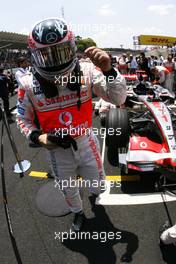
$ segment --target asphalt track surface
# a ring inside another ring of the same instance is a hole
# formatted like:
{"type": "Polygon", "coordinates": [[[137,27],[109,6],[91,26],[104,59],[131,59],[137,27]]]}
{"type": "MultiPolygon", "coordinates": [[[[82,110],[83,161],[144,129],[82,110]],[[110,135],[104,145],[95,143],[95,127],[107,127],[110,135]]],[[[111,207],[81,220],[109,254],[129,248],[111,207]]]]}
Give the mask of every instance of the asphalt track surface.
{"type": "MultiPolygon", "coordinates": [[[[29,148],[28,143],[18,130],[14,122],[10,126],[19,152],[23,159],[28,159],[32,164],[30,170],[26,172],[24,178],[20,178],[18,174],[13,174],[12,167],[16,162],[6,134],[4,138],[5,176],[9,209],[16,242],[23,264],[70,264],[74,263],[87,264],[113,264],[120,263],[149,264],[176,263],[176,251],[171,247],[160,248],[159,243],[159,229],[168,218],[165,207],[163,203],[157,203],[141,205],[117,205],[108,205],[104,206],[100,205],[96,205],[92,206],[92,201],[87,192],[84,193],[83,200],[85,213],[87,218],[84,231],[101,233],[103,231],[107,233],[112,232],[121,232],[121,239],[107,239],[105,243],[101,240],[77,239],[73,240],[69,238],[63,242],[59,239],[55,239],[55,233],[64,232],[69,232],[73,216],[72,214],[62,217],[48,217],[43,215],[36,210],[35,198],[39,189],[50,180],[34,178],[28,176],[31,171],[47,171],[49,170],[44,149],[40,148],[29,148]]],[[[8,232],[3,203],[2,187],[0,182],[0,263],[5,264],[17,264],[8,232]]],[[[145,193],[154,192],[152,182],[154,175],[146,175],[145,179],[140,180],[137,182],[122,182],[122,188],[112,188],[111,193],[145,193]]],[[[104,162],[106,174],[110,176],[119,174],[118,168],[108,164],[106,153],[104,162]]],[[[169,202],[167,205],[171,218],[174,224],[176,217],[176,202],[169,202]]],[[[95,117],[94,125],[99,128],[99,119],[95,117]]],[[[15,106],[15,96],[11,100],[11,106],[15,106]]]]}

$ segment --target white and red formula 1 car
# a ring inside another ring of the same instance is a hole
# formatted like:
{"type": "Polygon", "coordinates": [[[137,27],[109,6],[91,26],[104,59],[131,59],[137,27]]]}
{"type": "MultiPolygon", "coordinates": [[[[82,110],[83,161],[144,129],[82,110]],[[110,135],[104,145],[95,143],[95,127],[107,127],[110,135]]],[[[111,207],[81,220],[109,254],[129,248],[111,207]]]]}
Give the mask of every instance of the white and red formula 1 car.
{"type": "Polygon", "coordinates": [[[110,156],[109,162],[111,163],[112,155],[118,155],[118,164],[127,175],[129,170],[134,170],[140,172],[156,171],[169,178],[169,177],[176,180],[176,142],[175,138],[176,124],[176,114],[169,102],[174,99],[174,95],[159,85],[153,85],[148,82],[139,81],[138,84],[127,85],[127,108],[119,108],[111,109],[107,112],[106,123],[106,130],[113,128],[115,132],[121,130],[121,134],[110,134],[106,132],[106,141],[110,156]]]}
{"type": "Polygon", "coordinates": [[[130,121],[130,130],[131,128],[130,136],[128,152],[126,154],[126,161],[128,164],[128,168],[129,168],[141,171],[145,171],[154,170],[158,166],[166,167],[171,168],[176,172],[176,144],[174,132],[174,126],[173,122],[176,120],[176,116],[169,106],[164,102],[159,99],[165,96],[170,93],[164,89],[162,94],[160,87],[153,86],[154,95],[140,95],[136,96],[137,102],[143,104],[143,109],[136,111],[129,111],[130,121]]]}

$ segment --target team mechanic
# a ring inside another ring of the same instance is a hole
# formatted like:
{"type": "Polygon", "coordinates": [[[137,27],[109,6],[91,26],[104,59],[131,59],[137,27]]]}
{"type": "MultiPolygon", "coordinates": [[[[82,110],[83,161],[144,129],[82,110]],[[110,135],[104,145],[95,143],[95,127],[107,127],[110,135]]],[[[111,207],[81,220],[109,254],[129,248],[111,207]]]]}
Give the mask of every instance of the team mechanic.
{"type": "MultiPolygon", "coordinates": [[[[18,98],[17,124],[26,137],[34,142],[40,144],[47,149],[55,177],[60,181],[74,179],[76,175],[80,175],[85,179],[91,181],[95,180],[99,183],[105,176],[100,154],[99,142],[91,130],[92,124],[92,87],[97,95],[105,100],[117,105],[123,104],[126,98],[126,88],[125,81],[118,71],[112,68],[110,59],[107,53],[96,47],[90,47],[85,52],[90,61],[81,63],[78,60],[76,56],[76,47],[74,35],[66,23],[61,19],[48,19],[42,21],[35,26],[30,34],[28,42],[31,55],[31,60],[34,72],[21,78],[22,85],[19,89],[18,98]],[[40,129],[37,128],[33,121],[36,114],[40,125],[40,129]],[[74,135],[70,133],[71,129],[75,131],[74,135]],[[86,129],[91,133],[85,133],[86,129]],[[63,133],[67,130],[67,135],[63,133]]],[[[72,226],[74,231],[79,231],[83,224],[85,217],[82,208],[82,201],[77,187],[68,187],[61,189],[71,210],[75,213],[72,226]]],[[[101,188],[93,188],[93,185],[90,192],[97,195],[101,192],[101,188]]]]}

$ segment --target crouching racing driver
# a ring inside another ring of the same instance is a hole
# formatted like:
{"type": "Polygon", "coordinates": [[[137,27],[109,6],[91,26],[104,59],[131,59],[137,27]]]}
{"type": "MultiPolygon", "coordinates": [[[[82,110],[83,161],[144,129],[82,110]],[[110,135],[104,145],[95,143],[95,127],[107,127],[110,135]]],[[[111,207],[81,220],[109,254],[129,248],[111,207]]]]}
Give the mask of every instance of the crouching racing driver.
{"type": "MultiPolygon", "coordinates": [[[[27,139],[40,144],[47,149],[55,176],[60,182],[64,180],[74,179],[77,174],[81,175],[85,179],[91,181],[95,180],[99,183],[104,177],[104,171],[100,154],[99,142],[91,130],[92,126],[92,86],[96,95],[116,105],[122,105],[126,98],[126,88],[125,81],[118,71],[112,68],[110,59],[107,53],[96,47],[90,47],[85,52],[87,56],[92,62],[87,62],[79,63],[76,54],[76,46],[74,36],[65,21],[61,19],[48,19],[42,21],[35,26],[30,34],[28,43],[30,49],[33,74],[21,78],[22,88],[19,92],[18,103],[17,123],[22,132],[26,135],[27,139]],[[33,122],[35,114],[40,124],[40,129],[38,129],[33,122]],[[89,133],[85,132],[89,129],[89,133]]],[[[83,211],[81,198],[77,187],[68,186],[61,189],[65,197],[65,199],[71,211],[75,213],[72,226],[74,231],[80,231],[85,218],[83,211]]],[[[101,188],[91,187],[90,192],[97,195],[101,192],[101,188]]]]}

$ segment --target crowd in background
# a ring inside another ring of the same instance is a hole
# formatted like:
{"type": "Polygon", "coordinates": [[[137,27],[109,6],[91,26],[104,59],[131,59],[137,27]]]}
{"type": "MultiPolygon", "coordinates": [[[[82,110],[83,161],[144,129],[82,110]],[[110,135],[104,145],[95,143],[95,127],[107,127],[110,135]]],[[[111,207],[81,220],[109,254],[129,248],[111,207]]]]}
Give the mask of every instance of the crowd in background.
{"type": "Polygon", "coordinates": [[[30,61],[29,61],[27,56],[21,56],[15,61],[16,65],[15,75],[14,73],[12,69],[12,67],[10,70],[6,70],[2,65],[0,68],[0,98],[1,98],[3,102],[3,106],[6,113],[8,119],[10,119],[12,115],[11,115],[9,107],[9,96],[12,96],[17,93],[17,89],[19,85],[19,81],[20,77],[26,74],[29,74],[30,72],[31,67],[30,66],[30,61]]]}
{"type": "Polygon", "coordinates": [[[10,73],[12,72],[8,71],[5,73],[3,68],[0,68],[0,98],[1,98],[3,102],[3,106],[4,110],[6,113],[6,115],[10,122],[12,115],[10,111],[9,100],[9,93],[12,96],[14,94],[15,86],[15,81],[14,76],[10,73]]]}
{"type": "MultiPolygon", "coordinates": [[[[165,60],[161,54],[159,57],[154,56],[146,57],[142,51],[139,55],[127,54],[123,54],[117,58],[110,55],[112,61],[112,65],[118,68],[121,74],[126,75],[132,74],[136,74],[136,71],[143,71],[147,76],[149,82],[158,83],[172,92],[176,92],[176,48],[174,53],[172,52],[165,60]]],[[[4,105],[7,115],[9,115],[9,106],[8,99],[9,95],[13,95],[15,92],[15,88],[17,88],[18,75],[24,74],[24,71],[28,70],[29,63],[27,58],[26,53],[20,52],[13,52],[13,54],[9,52],[7,57],[6,52],[0,52],[0,86],[2,86],[0,90],[0,96],[3,100],[5,104],[4,105]],[[6,68],[13,68],[13,62],[15,68],[18,67],[18,72],[17,70],[15,77],[12,71],[8,70],[4,71],[4,61],[6,64],[6,68]],[[11,61],[10,58],[14,58],[11,61]],[[8,67],[8,62],[9,64],[10,67],[8,67]]],[[[83,55],[78,59],[83,60],[87,60],[83,55]]]]}
{"type": "Polygon", "coordinates": [[[12,51],[1,50],[0,53],[0,67],[3,68],[16,68],[17,66],[17,62],[20,57],[25,56],[26,56],[27,52],[27,51],[11,50],[12,51]]]}
{"type": "Polygon", "coordinates": [[[141,52],[138,56],[123,54],[118,58],[116,58],[116,61],[115,66],[117,67],[121,74],[135,74],[137,70],[140,70],[145,72],[148,77],[148,80],[152,82],[157,82],[157,81],[166,88],[170,90],[171,91],[175,91],[176,89],[176,57],[173,56],[176,54],[172,54],[168,55],[167,59],[164,59],[162,55],[158,57],[154,56],[147,57],[146,58],[145,53],[141,52]]]}

